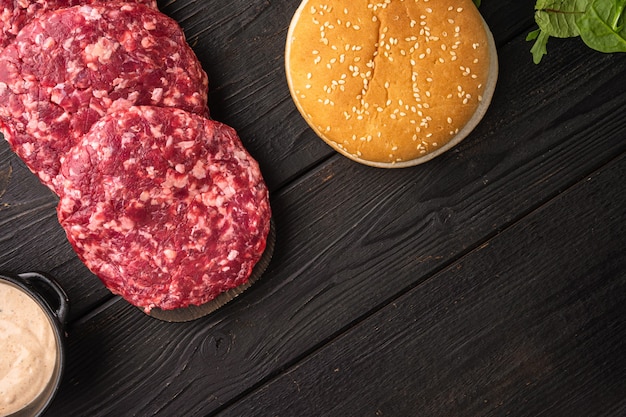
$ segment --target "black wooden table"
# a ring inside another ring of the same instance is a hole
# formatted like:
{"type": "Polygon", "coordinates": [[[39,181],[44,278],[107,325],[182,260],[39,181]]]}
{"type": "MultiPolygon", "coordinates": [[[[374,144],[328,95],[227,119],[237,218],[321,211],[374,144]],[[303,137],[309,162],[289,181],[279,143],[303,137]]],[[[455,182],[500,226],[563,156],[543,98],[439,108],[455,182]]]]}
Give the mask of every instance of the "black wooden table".
{"type": "Polygon", "coordinates": [[[559,416],[626,416],[626,54],[605,55],[588,49],[577,39],[549,41],[549,52],[540,65],[533,64],[525,36],[534,28],[533,1],[485,0],[480,10],[496,37],[501,72],[492,106],[478,128],[458,147],[422,166],[396,170],[371,169],[336,154],[312,133],[298,113],[288,93],[283,64],[287,27],[299,2],[291,0],[172,0],[159,2],[162,11],[179,21],[209,75],[211,116],[236,128],[247,148],[260,163],[271,191],[278,238],[274,257],[264,277],[241,296],[213,314],[193,322],[173,324],[152,319],[110,292],[78,261],[55,218],[56,199],[2,142],[0,146],[0,271],[45,271],[55,276],[70,296],[71,312],[68,328],[68,363],[61,389],[45,416],[559,416]]]}

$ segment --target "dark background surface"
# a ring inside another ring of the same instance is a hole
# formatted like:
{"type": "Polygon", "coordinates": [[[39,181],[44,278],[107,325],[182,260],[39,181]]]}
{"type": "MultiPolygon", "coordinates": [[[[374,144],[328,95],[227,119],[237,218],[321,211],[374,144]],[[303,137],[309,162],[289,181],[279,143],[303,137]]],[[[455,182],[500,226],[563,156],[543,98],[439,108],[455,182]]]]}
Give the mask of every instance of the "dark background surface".
{"type": "Polygon", "coordinates": [[[55,276],[69,295],[72,307],[68,327],[68,364],[61,389],[45,416],[616,416],[626,416],[626,114],[626,54],[603,54],[589,50],[577,39],[552,39],[541,65],[533,64],[525,34],[534,29],[533,1],[484,1],[480,10],[495,36],[501,70],[493,102],[484,120],[462,144],[425,165],[399,170],[380,170],[359,165],[333,152],[306,125],[290,99],[282,63],[287,29],[298,1],[208,1],[177,0],[158,2],[162,11],[180,23],[209,76],[211,116],[236,128],[249,151],[260,163],[271,192],[278,237],[274,257],[264,277],[233,302],[209,316],[190,323],[171,324],[152,319],[109,292],[77,259],[55,217],[56,197],[35,178],[2,140],[0,149],[0,271],[45,271],[55,276]]]}

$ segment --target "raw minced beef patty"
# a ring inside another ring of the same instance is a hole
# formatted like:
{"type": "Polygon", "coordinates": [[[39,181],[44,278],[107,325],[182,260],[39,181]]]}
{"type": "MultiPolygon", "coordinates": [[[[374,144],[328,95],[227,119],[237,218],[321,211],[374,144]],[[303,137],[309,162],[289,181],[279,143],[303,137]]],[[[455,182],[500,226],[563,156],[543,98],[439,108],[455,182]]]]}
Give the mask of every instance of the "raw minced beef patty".
{"type": "Polygon", "coordinates": [[[104,283],[111,291],[121,295],[132,304],[148,310],[155,307],[167,310],[206,303],[225,291],[246,283],[255,265],[265,249],[271,215],[268,193],[257,163],[247,152],[233,129],[218,122],[177,109],[150,107],[134,107],[129,110],[108,115],[94,125],[91,130],[70,152],[62,164],[63,189],[58,208],[58,218],[79,257],[104,283]]]}
{"type": "MultiPolygon", "coordinates": [[[[49,11],[79,5],[101,3],[107,0],[0,0],[0,48],[6,47],[16,36],[21,28],[34,19],[49,11]]],[[[125,0],[132,2],[143,3],[157,10],[156,0],[125,0]]]]}
{"type": "Polygon", "coordinates": [[[46,185],[58,193],[55,179],[63,156],[90,127],[96,121],[109,112],[135,105],[150,105],[176,107],[208,116],[207,95],[208,83],[207,76],[192,49],[188,46],[181,28],[174,20],[157,11],[142,4],[134,3],[119,4],[111,3],[105,5],[77,6],[50,12],[26,25],[12,43],[0,53],[0,129],[15,151],[46,185]]]}

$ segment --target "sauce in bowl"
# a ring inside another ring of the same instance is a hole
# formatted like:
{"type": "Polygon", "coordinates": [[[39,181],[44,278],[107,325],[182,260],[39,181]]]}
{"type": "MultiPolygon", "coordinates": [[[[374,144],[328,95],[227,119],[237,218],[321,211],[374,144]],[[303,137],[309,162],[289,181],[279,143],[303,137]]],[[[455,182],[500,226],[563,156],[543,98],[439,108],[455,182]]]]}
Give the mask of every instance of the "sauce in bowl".
{"type": "Polygon", "coordinates": [[[38,398],[51,381],[58,361],[59,349],[54,329],[49,317],[40,305],[26,293],[14,285],[0,281],[0,417],[10,415],[26,407],[38,398]]]}

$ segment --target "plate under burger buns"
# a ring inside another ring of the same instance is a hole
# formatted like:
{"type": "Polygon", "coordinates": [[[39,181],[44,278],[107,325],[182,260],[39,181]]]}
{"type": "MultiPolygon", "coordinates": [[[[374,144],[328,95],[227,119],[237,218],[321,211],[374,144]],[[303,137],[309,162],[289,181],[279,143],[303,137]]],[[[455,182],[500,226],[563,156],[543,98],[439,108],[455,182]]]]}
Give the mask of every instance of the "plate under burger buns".
{"type": "Polygon", "coordinates": [[[295,13],[288,31],[285,55],[286,76],[292,97],[298,109],[311,128],[336,151],[362,164],[387,168],[411,166],[425,162],[455,146],[473,130],[485,114],[495,89],[498,70],[496,49],[490,30],[471,0],[386,0],[378,3],[360,0],[304,0],[295,13]]]}

